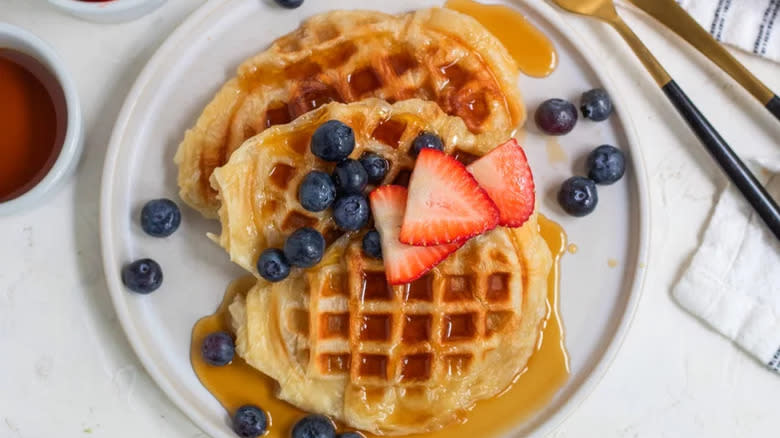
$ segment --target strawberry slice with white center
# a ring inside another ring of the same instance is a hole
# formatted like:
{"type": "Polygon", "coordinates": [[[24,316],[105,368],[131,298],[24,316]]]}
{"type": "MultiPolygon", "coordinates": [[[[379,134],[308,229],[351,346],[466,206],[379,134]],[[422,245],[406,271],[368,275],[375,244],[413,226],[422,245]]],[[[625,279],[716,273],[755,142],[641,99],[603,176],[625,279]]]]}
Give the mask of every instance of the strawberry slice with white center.
{"type": "Polygon", "coordinates": [[[399,237],[407,201],[407,189],[400,186],[386,185],[378,188],[370,194],[371,207],[376,227],[381,237],[382,253],[388,282],[393,285],[409,283],[419,278],[459,248],[462,244],[449,244],[423,247],[406,245],[400,242],[399,237]]]}
{"type": "Polygon", "coordinates": [[[535,207],[535,186],[531,170],[524,152],[515,139],[511,139],[467,167],[467,168],[496,204],[500,213],[499,225],[510,227],[521,227],[533,212],[535,207]]]}
{"type": "Polygon", "coordinates": [[[424,246],[458,242],[462,242],[496,227],[499,219],[498,209],[485,191],[478,184],[462,163],[438,150],[427,148],[422,150],[418,156],[409,184],[407,205],[400,234],[401,242],[412,245],[424,246]]]}

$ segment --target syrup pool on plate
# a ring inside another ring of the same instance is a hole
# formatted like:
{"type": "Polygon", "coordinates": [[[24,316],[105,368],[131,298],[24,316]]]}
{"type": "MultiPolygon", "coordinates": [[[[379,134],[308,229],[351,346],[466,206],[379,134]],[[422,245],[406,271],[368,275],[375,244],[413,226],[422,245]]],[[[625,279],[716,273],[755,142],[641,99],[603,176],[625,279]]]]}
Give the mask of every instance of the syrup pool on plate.
{"type": "MultiPolygon", "coordinates": [[[[541,234],[552,252],[554,261],[548,280],[547,313],[535,353],[531,357],[525,370],[520,373],[513,385],[500,395],[491,399],[481,401],[466,415],[463,423],[450,425],[437,432],[409,436],[421,438],[469,438],[487,436],[499,436],[521,421],[530,417],[546,405],[567,380],[569,373],[569,362],[564,343],[564,331],[558,310],[559,294],[560,258],[566,250],[566,235],[561,226],[539,214],[538,222],[541,234]]],[[[216,331],[232,331],[228,307],[236,296],[247,292],[256,282],[255,277],[247,276],[234,281],[228,288],[222,303],[215,313],[199,320],[193,328],[191,348],[191,360],[193,369],[201,382],[231,415],[243,404],[254,404],[267,412],[271,421],[267,438],[287,438],[296,421],[306,414],[302,411],[274,396],[277,386],[276,382],[250,366],[237,355],[231,364],[223,367],[209,366],[201,357],[200,346],[205,336],[216,331]]],[[[368,437],[375,436],[363,433],[368,437]]]]}
{"type": "Polygon", "coordinates": [[[478,21],[502,42],[517,63],[519,69],[527,75],[535,77],[545,77],[551,74],[557,66],[558,56],[555,47],[545,34],[537,28],[522,15],[509,7],[500,5],[486,5],[470,0],[447,0],[445,7],[471,16],[478,21]]]}

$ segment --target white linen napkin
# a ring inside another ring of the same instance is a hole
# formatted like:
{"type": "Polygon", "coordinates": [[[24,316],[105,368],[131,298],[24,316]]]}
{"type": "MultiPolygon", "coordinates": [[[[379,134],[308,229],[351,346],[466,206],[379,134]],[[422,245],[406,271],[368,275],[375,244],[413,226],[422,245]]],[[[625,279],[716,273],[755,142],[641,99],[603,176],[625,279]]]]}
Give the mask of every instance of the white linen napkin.
{"type": "MultiPolygon", "coordinates": [[[[780,243],[733,186],[729,186],[723,192],[705,232],[700,246],[694,255],[690,265],[672,292],[682,307],[708,323],[716,330],[732,340],[771,369],[780,373],[780,243]]],[[[755,174],[766,186],[769,193],[776,199],[780,199],[780,156],[769,160],[756,160],[755,174]]]]}
{"type": "Polygon", "coordinates": [[[678,0],[681,6],[687,10],[693,17],[719,41],[735,46],[743,50],[780,62],[780,5],[780,0],[678,0]]]}

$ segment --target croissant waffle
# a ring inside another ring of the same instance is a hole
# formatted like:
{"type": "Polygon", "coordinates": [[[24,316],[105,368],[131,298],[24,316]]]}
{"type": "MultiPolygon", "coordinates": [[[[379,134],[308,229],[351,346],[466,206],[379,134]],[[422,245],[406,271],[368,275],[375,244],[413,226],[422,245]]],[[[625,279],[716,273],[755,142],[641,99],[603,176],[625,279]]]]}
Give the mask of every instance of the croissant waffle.
{"type": "Polygon", "coordinates": [[[316,169],[331,172],[334,165],[315,158],[309,148],[310,139],[315,129],[327,120],[337,119],[352,127],[355,134],[356,146],[350,157],[358,158],[365,152],[375,152],[390,161],[390,169],[383,183],[406,185],[414,165],[414,158],[410,152],[414,138],[422,131],[434,132],[443,139],[446,152],[467,163],[490,151],[497,143],[481,141],[485,138],[473,135],[460,118],[448,116],[434,103],[415,99],[399,102],[391,105],[379,99],[372,98],[350,104],[332,103],[314,110],[288,124],[273,127],[250,139],[233,154],[228,164],[215,170],[212,179],[213,187],[218,190],[222,204],[219,210],[219,218],[222,225],[221,236],[211,237],[228,251],[232,260],[257,277],[256,262],[261,252],[268,247],[281,247],[286,237],[300,227],[312,227],[321,232],[329,245],[342,234],[337,228],[329,211],[315,213],[307,211],[300,205],[297,195],[299,183],[308,172],[316,169]]]}
{"type": "Polygon", "coordinates": [[[261,281],[245,296],[238,297],[230,307],[237,338],[237,352],[251,365],[279,381],[279,397],[306,410],[329,415],[351,426],[377,434],[397,435],[432,431],[460,418],[476,401],[500,394],[524,368],[535,347],[545,311],[546,281],[551,265],[551,254],[539,233],[535,215],[520,229],[499,228],[472,240],[423,277],[410,284],[390,287],[386,282],[382,262],[362,255],[359,235],[344,236],[329,247],[321,263],[305,273],[274,284],[261,281]]]}
{"type": "Polygon", "coordinates": [[[187,132],[176,154],[175,161],[179,167],[178,182],[182,199],[208,217],[215,217],[220,203],[208,181],[214,169],[226,163],[233,152],[247,139],[272,126],[287,123],[307,112],[331,101],[352,102],[373,96],[392,102],[413,98],[435,101],[447,114],[460,116],[470,131],[486,143],[496,144],[507,137],[525,120],[525,112],[516,84],[517,69],[514,61],[500,42],[473,18],[448,9],[432,8],[395,16],[370,11],[336,11],[309,18],[299,29],[275,41],[270,48],[243,63],[238,70],[238,76],[228,81],[204,110],[194,127],[187,132]]]}

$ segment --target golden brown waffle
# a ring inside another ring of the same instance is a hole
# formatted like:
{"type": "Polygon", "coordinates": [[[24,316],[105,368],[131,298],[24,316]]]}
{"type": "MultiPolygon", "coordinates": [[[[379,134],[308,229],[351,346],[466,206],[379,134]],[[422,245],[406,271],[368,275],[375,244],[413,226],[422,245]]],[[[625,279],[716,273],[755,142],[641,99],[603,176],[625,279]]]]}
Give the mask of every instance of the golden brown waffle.
{"type": "Polygon", "coordinates": [[[313,131],[327,120],[339,120],[352,127],[357,143],[351,157],[358,158],[364,153],[373,152],[384,157],[392,164],[383,184],[407,184],[415,159],[410,153],[412,142],[421,131],[433,132],[443,139],[446,152],[467,163],[493,149],[499,142],[487,142],[471,133],[460,118],[448,116],[434,103],[415,99],[391,104],[372,98],[351,104],[332,103],[310,112],[291,123],[271,128],[250,139],[234,153],[228,164],[215,170],[212,179],[213,186],[219,193],[222,204],[219,210],[222,232],[215,240],[230,253],[231,260],[257,276],[256,261],[262,251],[269,247],[281,247],[286,237],[300,227],[308,226],[319,230],[329,244],[341,235],[334,222],[331,210],[315,213],[304,210],[297,198],[298,186],[305,175],[315,169],[331,172],[335,165],[318,159],[310,151],[309,144],[313,131]]]}
{"type": "Polygon", "coordinates": [[[495,396],[506,389],[524,368],[535,347],[545,311],[547,277],[551,264],[550,252],[540,235],[535,215],[520,229],[499,228],[472,240],[422,278],[408,285],[390,287],[386,282],[382,262],[363,256],[359,236],[344,236],[328,249],[322,263],[302,275],[297,274],[280,283],[270,284],[261,280],[247,296],[238,298],[230,307],[237,336],[237,352],[251,365],[280,382],[280,398],[309,411],[330,415],[350,426],[378,434],[396,435],[432,431],[460,418],[476,401],[495,396]]]}
{"type": "Polygon", "coordinates": [[[517,71],[514,61],[500,42],[475,20],[452,10],[435,8],[394,16],[370,11],[336,11],[312,17],[297,30],[275,41],[268,50],[250,59],[239,67],[238,76],[227,82],[205,109],[194,127],[186,133],[175,158],[179,171],[178,182],[182,199],[208,217],[214,217],[220,204],[208,181],[214,169],[226,163],[233,152],[248,138],[272,126],[287,123],[307,112],[331,101],[352,102],[373,96],[392,102],[413,98],[436,101],[446,113],[461,117],[471,132],[494,144],[506,138],[525,120],[525,112],[516,84],[517,71]]]}

